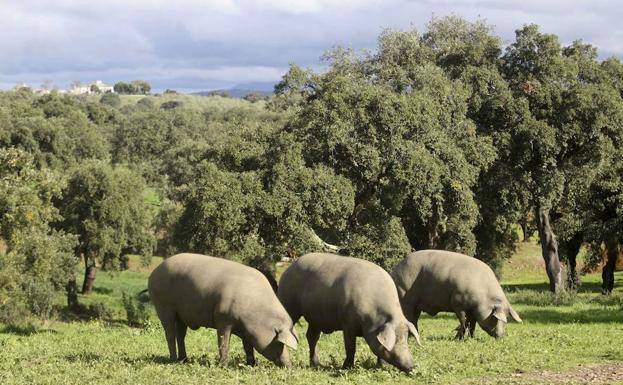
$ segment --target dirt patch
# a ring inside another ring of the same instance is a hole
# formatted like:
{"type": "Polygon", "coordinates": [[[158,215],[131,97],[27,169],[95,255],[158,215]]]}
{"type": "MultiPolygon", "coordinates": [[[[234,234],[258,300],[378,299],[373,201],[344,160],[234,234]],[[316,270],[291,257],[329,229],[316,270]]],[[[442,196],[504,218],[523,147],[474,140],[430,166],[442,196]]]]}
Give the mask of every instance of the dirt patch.
{"type": "Polygon", "coordinates": [[[542,370],[523,373],[513,373],[509,375],[495,378],[483,378],[469,383],[476,384],[515,384],[519,385],[528,384],[540,384],[538,385],[551,384],[559,385],[576,384],[610,384],[623,383],[623,362],[615,362],[613,363],[598,365],[583,365],[562,371],[542,370]]]}

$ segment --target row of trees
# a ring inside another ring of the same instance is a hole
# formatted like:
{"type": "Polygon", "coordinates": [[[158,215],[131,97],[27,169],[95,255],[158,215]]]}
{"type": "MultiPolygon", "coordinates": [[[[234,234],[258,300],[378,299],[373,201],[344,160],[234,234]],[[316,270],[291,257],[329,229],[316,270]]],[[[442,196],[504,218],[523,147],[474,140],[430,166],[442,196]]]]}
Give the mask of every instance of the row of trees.
{"type": "Polygon", "coordinates": [[[517,240],[517,224],[532,223],[537,228],[552,292],[577,284],[576,257],[583,244],[596,263],[607,254],[603,291],[611,290],[621,228],[622,198],[623,66],[616,58],[599,62],[595,48],[578,41],[566,46],[531,24],[516,31],[516,40],[506,48],[485,22],[470,23],[458,17],[431,20],[426,31],[384,31],[374,52],[337,49],[326,54],[327,70],[320,74],[292,65],[267,103],[244,103],[234,106],[157,108],[149,98],[121,108],[119,102],[102,98],[101,103],[55,94],[38,97],[24,91],[0,93],[0,214],[0,313],[23,312],[47,313],[50,296],[65,287],[70,307],[77,304],[74,268],[81,262],[84,268],[83,293],[92,290],[97,268],[119,269],[128,253],[169,255],[178,251],[194,251],[238,260],[270,272],[276,260],[314,250],[330,250],[370,259],[389,269],[411,249],[436,248],[455,250],[478,257],[497,269],[512,253],[517,240]],[[561,261],[568,263],[568,280],[562,270],[561,261]]]}
{"type": "Polygon", "coordinates": [[[146,95],[150,93],[151,89],[151,85],[147,82],[143,80],[135,80],[128,83],[120,81],[114,84],[113,88],[115,92],[119,94],[142,95],[146,95]]]}
{"type": "Polygon", "coordinates": [[[278,94],[296,94],[298,111],[285,128],[305,144],[303,156],[307,165],[323,165],[349,180],[355,193],[354,209],[347,217],[348,229],[335,239],[345,246],[364,235],[367,251],[381,245],[383,252],[372,253],[386,261],[394,250],[399,257],[409,248],[443,248],[475,255],[495,266],[510,255],[516,239],[515,225],[532,212],[538,229],[551,291],[558,292],[566,287],[560,259],[569,261],[570,286],[577,284],[576,257],[583,243],[598,260],[604,246],[609,259],[604,274],[604,292],[612,291],[614,267],[621,235],[621,171],[619,163],[623,135],[622,64],[614,58],[599,63],[596,48],[579,41],[563,47],[555,35],[543,33],[533,24],[516,31],[516,40],[503,51],[501,41],[484,22],[469,23],[458,17],[431,20],[424,35],[414,31],[385,31],[380,37],[377,52],[369,53],[338,49],[328,54],[329,71],[317,75],[294,67],[277,87],[278,94]]]}

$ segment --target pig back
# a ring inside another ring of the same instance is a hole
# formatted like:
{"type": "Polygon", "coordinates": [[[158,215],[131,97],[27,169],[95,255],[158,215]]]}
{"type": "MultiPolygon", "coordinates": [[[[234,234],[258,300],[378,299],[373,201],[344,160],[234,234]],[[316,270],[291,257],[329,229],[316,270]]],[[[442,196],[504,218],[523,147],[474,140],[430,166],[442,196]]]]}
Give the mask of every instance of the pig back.
{"type": "Polygon", "coordinates": [[[391,277],[383,270],[370,262],[359,259],[324,253],[311,253],[301,257],[284,272],[279,283],[279,298],[294,321],[302,316],[315,327],[326,333],[336,330],[341,330],[345,324],[364,323],[365,318],[376,312],[391,313],[400,309],[397,293],[391,277]]]}
{"type": "Polygon", "coordinates": [[[412,253],[395,268],[392,275],[396,282],[401,300],[408,306],[414,306],[431,314],[435,314],[441,311],[450,311],[454,302],[463,302],[465,306],[476,306],[484,298],[495,296],[505,296],[492,270],[480,260],[462,254],[440,250],[423,250],[412,253]]]}
{"type": "MultiPolygon", "coordinates": [[[[161,306],[171,310],[186,324],[194,329],[202,326],[207,327],[215,327],[215,315],[226,314],[233,318],[244,318],[246,313],[254,314],[257,307],[268,302],[278,302],[267,279],[257,270],[232,261],[198,254],[185,253],[173,256],[167,259],[156,268],[149,277],[149,290],[152,301],[157,307],[161,306]]],[[[266,305],[275,305],[271,303],[266,305]]]]}

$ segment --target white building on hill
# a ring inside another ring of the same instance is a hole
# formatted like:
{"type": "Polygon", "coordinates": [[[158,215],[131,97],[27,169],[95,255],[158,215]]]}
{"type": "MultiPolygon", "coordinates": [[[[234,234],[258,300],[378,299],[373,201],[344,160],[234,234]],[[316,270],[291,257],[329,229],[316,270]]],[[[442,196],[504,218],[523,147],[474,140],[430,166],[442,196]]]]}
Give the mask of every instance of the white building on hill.
{"type": "Polygon", "coordinates": [[[106,84],[101,81],[102,80],[98,80],[90,84],[82,86],[83,85],[73,85],[69,92],[72,94],[78,94],[76,95],[82,94],[105,93],[114,93],[114,87],[106,84]]]}

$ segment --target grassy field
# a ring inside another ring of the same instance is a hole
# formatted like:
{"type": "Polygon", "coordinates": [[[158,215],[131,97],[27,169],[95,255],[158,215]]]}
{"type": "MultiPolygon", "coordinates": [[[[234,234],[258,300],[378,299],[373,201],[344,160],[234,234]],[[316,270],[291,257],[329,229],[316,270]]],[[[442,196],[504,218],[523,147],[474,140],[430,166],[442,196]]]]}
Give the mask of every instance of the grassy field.
{"type": "MultiPolygon", "coordinates": [[[[412,375],[408,376],[391,367],[376,368],[376,359],[362,340],[358,341],[356,368],[349,370],[339,370],[344,356],[341,333],[322,336],[319,345],[322,369],[308,368],[308,346],[303,337],[294,355],[292,369],[277,368],[260,356],[256,367],[245,367],[242,345],[236,337],[232,338],[231,363],[226,367],[218,367],[215,330],[190,331],[187,337],[188,363],[169,363],[164,335],[152,310],[152,320],[146,329],[128,328],[120,298],[123,291],[135,293],[145,288],[149,267],[142,267],[135,258],[131,260],[130,270],[115,274],[99,273],[94,293],[88,298],[80,297],[82,303],[103,302],[114,311],[111,319],[87,321],[51,321],[36,328],[0,326],[0,384],[172,384],[228,384],[232,383],[263,384],[340,384],[353,383],[414,384],[437,383],[441,384],[496,383],[564,383],[547,375],[550,370],[562,373],[577,371],[578,365],[616,365],[606,367],[610,372],[623,369],[623,327],[623,273],[617,273],[615,293],[609,297],[599,295],[600,276],[596,274],[585,276],[579,293],[555,298],[546,293],[544,274],[540,265],[540,250],[535,244],[523,244],[516,255],[504,268],[504,286],[512,303],[524,320],[524,324],[509,324],[507,337],[496,341],[477,328],[477,338],[461,342],[452,339],[457,322],[449,313],[420,320],[423,347],[411,343],[416,366],[412,375]]],[[[566,383],[582,383],[584,372],[576,380],[565,378],[566,383]]],[[[297,325],[300,337],[305,335],[305,325],[297,325]]],[[[158,264],[160,259],[154,259],[152,267],[158,264]]],[[[590,383],[617,383],[600,381],[590,383]]]]}

